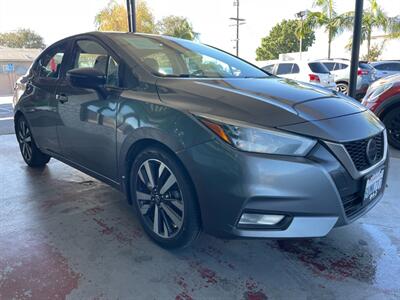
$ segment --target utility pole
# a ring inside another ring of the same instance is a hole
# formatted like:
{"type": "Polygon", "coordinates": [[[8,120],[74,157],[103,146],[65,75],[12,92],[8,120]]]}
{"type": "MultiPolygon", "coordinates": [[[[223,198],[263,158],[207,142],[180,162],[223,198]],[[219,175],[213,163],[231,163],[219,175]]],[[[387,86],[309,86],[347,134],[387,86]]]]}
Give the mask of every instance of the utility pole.
{"type": "Polygon", "coordinates": [[[303,35],[304,27],[303,29],[304,23],[304,19],[307,15],[308,13],[307,9],[306,11],[301,11],[295,14],[295,17],[300,19],[301,24],[300,41],[299,51],[299,55],[300,61],[302,58],[302,49],[303,35]]]}
{"type": "Polygon", "coordinates": [[[234,1],[233,5],[236,6],[237,13],[235,17],[230,18],[230,20],[233,20],[237,23],[232,26],[236,26],[236,39],[233,41],[236,41],[236,56],[239,56],[239,26],[245,24],[245,19],[243,19],[239,18],[239,0],[234,0],[234,1]]]}
{"type": "Polygon", "coordinates": [[[136,15],[135,4],[135,0],[126,0],[127,9],[128,17],[128,22],[129,32],[136,32],[136,15]]]}
{"type": "Polygon", "coordinates": [[[356,0],[355,9],[355,13],[353,33],[352,48],[351,58],[350,71],[349,94],[350,97],[355,97],[356,92],[357,78],[358,74],[357,73],[359,65],[359,54],[361,39],[362,20],[363,12],[363,0],[356,0]]]}

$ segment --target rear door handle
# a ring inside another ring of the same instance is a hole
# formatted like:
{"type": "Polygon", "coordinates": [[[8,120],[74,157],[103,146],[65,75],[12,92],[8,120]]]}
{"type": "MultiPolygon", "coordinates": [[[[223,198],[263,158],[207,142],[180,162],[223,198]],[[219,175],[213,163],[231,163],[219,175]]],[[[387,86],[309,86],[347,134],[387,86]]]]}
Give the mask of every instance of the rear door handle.
{"type": "Polygon", "coordinates": [[[60,103],[64,103],[68,101],[68,97],[64,94],[56,94],[56,101],[57,99],[60,103]]]}

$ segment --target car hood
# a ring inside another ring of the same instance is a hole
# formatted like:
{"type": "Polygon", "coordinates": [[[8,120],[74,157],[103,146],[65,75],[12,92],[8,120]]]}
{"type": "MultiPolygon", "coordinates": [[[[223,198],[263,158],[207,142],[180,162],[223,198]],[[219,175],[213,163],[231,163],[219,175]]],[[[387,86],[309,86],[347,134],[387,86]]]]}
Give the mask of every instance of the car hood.
{"type": "Polygon", "coordinates": [[[191,79],[184,78],[180,79],[164,78],[157,81],[158,90],[161,101],[172,107],[190,112],[194,114],[234,120],[266,127],[277,127],[313,121],[322,120],[364,112],[366,109],[354,100],[348,97],[338,95],[336,92],[308,84],[272,76],[265,78],[207,79],[191,79]]]}

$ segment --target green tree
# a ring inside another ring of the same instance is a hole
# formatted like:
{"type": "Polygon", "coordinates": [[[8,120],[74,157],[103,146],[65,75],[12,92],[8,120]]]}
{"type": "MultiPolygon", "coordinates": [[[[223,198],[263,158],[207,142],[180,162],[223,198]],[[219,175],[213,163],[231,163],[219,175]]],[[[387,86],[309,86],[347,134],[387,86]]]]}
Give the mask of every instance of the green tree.
{"type": "MultiPolygon", "coordinates": [[[[386,33],[386,38],[396,38],[400,37],[400,21],[399,17],[389,17],[382,9],[376,0],[369,0],[369,8],[364,9],[362,18],[361,41],[362,43],[366,41],[367,43],[367,54],[365,58],[368,60],[373,60],[376,55],[376,51],[379,47],[376,49],[371,44],[373,30],[380,30],[386,33]]],[[[347,12],[348,17],[345,26],[349,29],[353,29],[354,16],[354,12],[347,12]]],[[[351,48],[351,41],[348,46],[351,48]]]]}
{"type": "Polygon", "coordinates": [[[165,17],[157,23],[157,31],[161,34],[172,36],[189,40],[193,40],[196,36],[192,26],[188,20],[184,17],[170,15],[170,16],[165,17]]]}
{"type": "Polygon", "coordinates": [[[383,52],[384,46],[386,40],[383,41],[383,42],[379,44],[375,44],[371,45],[369,53],[361,57],[362,60],[371,61],[378,61],[383,52]]]}
{"type": "MultiPolygon", "coordinates": [[[[97,14],[95,18],[95,23],[98,30],[103,31],[128,31],[128,23],[127,10],[125,5],[118,2],[114,0],[111,0],[106,7],[97,14]]],[[[155,33],[156,31],[154,18],[153,14],[147,4],[144,0],[139,0],[136,5],[136,28],[137,32],[148,33],[155,33]]]]}
{"type": "Polygon", "coordinates": [[[338,34],[342,33],[351,19],[351,15],[348,13],[342,14],[338,14],[335,9],[335,0],[315,0],[313,5],[321,9],[321,11],[313,12],[309,12],[307,18],[307,22],[312,27],[324,27],[326,32],[328,33],[328,58],[332,57],[331,56],[331,45],[333,40],[338,34]]]}
{"type": "Polygon", "coordinates": [[[284,20],[273,27],[269,33],[266,37],[262,38],[260,47],[257,48],[256,53],[256,60],[266,60],[277,59],[281,53],[285,53],[296,52],[299,50],[299,37],[301,33],[303,40],[302,47],[302,51],[306,51],[313,43],[315,39],[314,31],[310,28],[306,30],[304,29],[308,26],[304,26],[300,33],[298,20],[284,20]]]}
{"type": "Polygon", "coordinates": [[[13,48],[37,48],[44,49],[46,46],[44,42],[42,37],[33,31],[29,29],[18,29],[17,31],[2,33],[0,33],[0,46],[8,47],[13,48]]]}

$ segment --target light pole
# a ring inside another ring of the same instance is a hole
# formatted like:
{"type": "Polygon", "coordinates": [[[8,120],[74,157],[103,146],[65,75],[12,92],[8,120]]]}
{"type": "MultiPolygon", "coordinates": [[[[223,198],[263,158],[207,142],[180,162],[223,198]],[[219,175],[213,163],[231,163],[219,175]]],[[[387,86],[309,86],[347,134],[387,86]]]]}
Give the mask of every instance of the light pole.
{"type": "Polygon", "coordinates": [[[128,17],[128,24],[129,32],[136,32],[136,15],[135,4],[135,0],[126,0],[127,9],[128,17]]]}
{"type": "Polygon", "coordinates": [[[299,37],[300,42],[299,51],[300,61],[302,58],[302,49],[303,35],[303,31],[304,19],[307,15],[308,14],[308,10],[304,10],[306,11],[301,11],[295,14],[295,17],[299,19],[300,19],[301,24],[300,35],[299,33],[300,39],[299,37]]]}
{"type": "Polygon", "coordinates": [[[356,0],[355,7],[354,27],[353,30],[352,51],[351,56],[350,72],[349,91],[349,97],[355,97],[356,92],[357,78],[358,74],[357,73],[359,65],[359,52],[361,40],[362,19],[363,13],[363,0],[356,0]]]}
{"type": "Polygon", "coordinates": [[[239,26],[245,24],[245,19],[243,19],[239,18],[239,0],[234,0],[234,6],[236,6],[237,14],[235,18],[230,18],[230,20],[232,20],[236,21],[236,24],[233,26],[236,26],[236,40],[235,38],[236,44],[236,56],[239,56],[239,26]]]}

